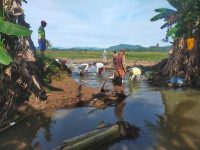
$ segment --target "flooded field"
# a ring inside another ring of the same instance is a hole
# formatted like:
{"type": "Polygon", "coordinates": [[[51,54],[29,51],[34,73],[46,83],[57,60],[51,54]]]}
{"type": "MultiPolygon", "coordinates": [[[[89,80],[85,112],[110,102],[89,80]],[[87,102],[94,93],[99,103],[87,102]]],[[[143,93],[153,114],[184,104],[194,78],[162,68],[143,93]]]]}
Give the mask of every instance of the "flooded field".
{"type": "MultiPolygon", "coordinates": [[[[106,124],[115,123],[120,120],[123,120],[140,128],[139,137],[134,140],[126,139],[113,143],[101,149],[114,150],[174,150],[196,150],[200,149],[200,108],[200,92],[195,90],[185,89],[159,89],[151,87],[142,79],[138,85],[130,84],[126,79],[124,82],[125,92],[128,96],[126,100],[113,107],[108,107],[104,109],[95,110],[95,108],[87,107],[49,111],[36,114],[28,119],[4,132],[0,133],[0,149],[4,150],[25,149],[38,149],[47,150],[56,148],[63,140],[70,138],[95,129],[99,124],[103,122],[106,124]]],[[[104,74],[104,78],[92,75],[82,78],[80,78],[75,72],[72,76],[76,81],[84,85],[88,85],[94,87],[101,87],[106,78],[113,73],[104,74]]],[[[105,87],[109,89],[113,87],[109,80],[105,87]]]]}

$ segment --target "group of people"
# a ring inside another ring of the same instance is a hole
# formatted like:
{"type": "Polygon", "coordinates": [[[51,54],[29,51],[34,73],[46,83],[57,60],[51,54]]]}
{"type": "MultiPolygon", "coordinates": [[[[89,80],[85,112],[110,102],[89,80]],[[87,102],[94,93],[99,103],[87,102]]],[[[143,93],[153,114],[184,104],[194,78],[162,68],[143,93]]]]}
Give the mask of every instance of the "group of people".
{"type": "MultiPolygon", "coordinates": [[[[123,82],[123,79],[127,71],[129,72],[129,77],[130,81],[133,81],[133,79],[136,79],[136,81],[139,81],[141,73],[141,70],[139,68],[135,67],[129,68],[128,70],[126,69],[125,58],[125,50],[123,49],[118,52],[118,53],[115,51],[113,51],[113,66],[115,70],[114,77],[120,81],[118,82],[123,82]]],[[[106,62],[102,63],[100,62],[96,62],[98,63],[87,64],[89,63],[84,63],[79,65],[78,67],[80,71],[80,75],[83,76],[84,76],[89,73],[94,72],[94,69],[96,73],[100,75],[105,71],[105,66],[103,65],[107,63],[106,62]]],[[[104,58],[103,56],[103,60],[104,62],[104,58]]],[[[104,52],[102,53],[105,53],[105,49],[104,52]]],[[[104,57],[104,54],[103,55],[104,57]]]]}
{"type": "Polygon", "coordinates": [[[89,73],[95,73],[99,75],[100,75],[105,71],[105,67],[103,63],[99,62],[98,63],[94,63],[90,64],[86,63],[80,64],[78,67],[80,71],[80,76],[84,76],[88,74],[89,73]]]}
{"type": "MultiPolygon", "coordinates": [[[[126,69],[125,60],[125,50],[123,49],[118,52],[118,54],[115,50],[113,53],[113,65],[115,69],[115,77],[120,79],[123,83],[123,79],[127,71],[126,69]]],[[[107,62],[107,57],[108,55],[106,50],[104,50],[102,55],[104,64],[99,62],[100,63],[86,64],[87,63],[81,64],[79,65],[80,73],[82,76],[89,72],[92,67],[95,67],[96,69],[96,74],[97,72],[100,76],[104,70],[105,71],[104,63],[105,65],[107,62]]],[[[39,47],[42,57],[44,56],[44,52],[46,49],[46,44],[47,44],[45,32],[45,28],[47,25],[46,21],[42,20],[41,23],[41,24],[38,30],[38,41],[39,47]]],[[[136,75],[137,81],[139,78],[141,73],[140,69],[136,68],[131,68],[131,70],[128,70],[131,76],[130,77],[131,81],[136,75]]]]}
{"type": "MultiPolygon", "coordinates": [[[[126,73],[125,58],[125,50],[121,50],[121,51],[117,53],[118,52],[114,51],[113,56],[113,65],[116,71],[114,76],[123,79],[126,73]]],[[[96,68],[96,74],[97,72],[100,76],[104,70],[105,72],[105,67],[103,63],[99,62],[97,63],[90,64],[86,63],[80,64],[78,67],[80,71],[80,75],[82,76],[86,75],[86,74],[91,72],[92,69],[96,68]]],[[[103,62],[106,63],[107,59],[107,54],[106,50],[104,50],[103,55],[103,62]]]]}

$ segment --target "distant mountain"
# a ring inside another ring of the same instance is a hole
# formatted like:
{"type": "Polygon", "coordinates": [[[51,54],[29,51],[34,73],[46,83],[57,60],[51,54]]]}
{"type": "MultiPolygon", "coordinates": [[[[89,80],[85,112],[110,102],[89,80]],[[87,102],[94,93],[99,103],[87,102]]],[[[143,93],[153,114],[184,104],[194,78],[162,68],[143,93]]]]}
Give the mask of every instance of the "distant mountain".
{"type": "Polygon", "coordinates": [[[72,47],[74,48],[70,48],[68,49],[81,50],[103,50],[105,48],[92,47],[72,47]]]}
{"type": "Polygon", "coordinates": [[[109,50],[114,50],[118,51],[122,49],[130,50],[134,50],[143,49],[145,48],[139,45],[135,45],[125,44],[120,44],[118,45],[109,47],[109,48],[106,49],[109,50]]]}
{"type": "Polygon", "coordinates": [[[106,48],[91,47],[75,47],[69,48],[57,47],[53,47],[48,50],[56,50],[60,51],[58,50],[64,51],[62,50],[71,51],[86,51],[84,50],[89,51],[93,51],[102,50],[106,48]]]}
{"type": "Polygon", "coordinates": [[[140,45],[136,45],[124,44],[120,44],[118,45],[113,46],[106,48],[90,47],[74,47],[70,48],[56,47],[51,48],[50,50],[59,50],[74,51],[95,51],[102,50],[107,49],[105,50],[112,51],[110,50],[115,51],[113,50],[118,51],[120,51],[118,50],[124,49],[128,51],[165,51],[169,50],[171,46],[157,47],[156,46],[144,47],[140,45]]]}

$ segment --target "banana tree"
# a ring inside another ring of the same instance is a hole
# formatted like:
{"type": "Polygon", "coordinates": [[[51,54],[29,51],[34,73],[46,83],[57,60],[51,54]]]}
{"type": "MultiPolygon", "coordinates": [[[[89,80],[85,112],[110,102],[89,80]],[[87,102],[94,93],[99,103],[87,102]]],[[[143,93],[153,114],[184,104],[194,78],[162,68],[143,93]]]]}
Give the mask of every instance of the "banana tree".
{"type": "MultiPolygon", "coordinates": [[[[2,16],[0,19],[0,34],[2,33],[3,34],[15,36],[30,36],[32,33],[32,31],[27,28],[24,27],[16,24],[11,23],[7,21],[4,21],[2,16]]],[[[11,63],[12,61],[12,59],[8,53],[4,48],[3,45],[3,41],[0,36],[0,63],[4,65],[7,65],[11,63]]]]}
{"type": "Polygon", "coordinates": [[[3,46],[3,42],[1,40],[0,43],[0,63],[4,65],[8,65],[12,62],[12,58],[10,56],[4,48],[3,46]]]}
{"type": "Polygon", "coordinates": [[[152,18],[151,17],[151,21],[156,21],[160,19],[164,19],[165,23],[165,24],[161,26],[161,29],[163,29],[167,27],[167,37],[172,36],[172,37],[176,37],[177,39],[184,36],[184,35],[191,36],[195,27],[195,24],[197,20],[200,15],[200,1],[198,0],[167,0],[176,10],[169,9],[167,8],[163,8],[155,9],[155,13],[156,12],[160,13],[158,14],[152,18]],[[173,31],[173,35],[172,33],[173,31]]]}
{"type": "MultiPolygon", "coordinates": [[[[18,102],[21,102],[26,99],[27,100],[30,93],[34,93],[36,97],[42,98],[46,98],[45,92],[42,85],[41,80],[40,71],[43,71],[43,66],[37,66],[37,63],[35,63],[35,58],[33,54],[30,50],[30,36],[32,32],[29,28],[30,26],[25,20],[24,16],[24,12],[21,6],[21,2],[26,2],[26,0],[0,0],[0,77],[0,131],[3,126],[7,124],[11,119],[15,122],[17,123],[19,119],[16,118],[13,120],[13,116],[18,112],[18,102]],[[13,62],[12,58],[16,60],[13,62]],[[9,66],[3,66],[8,64],[9,66]],[[9,64],[12,62],[11,66],[9,64]]],[[[21,113],[27,113],[23,112],[21,113]]],[[[26,111],[30,110],[25,110],[26,111]]]]}
{"type": "Polygon", "coordinates": [[[154,11],[159,13],[155,16],[151,18],[151,21],[156,21],[162,19],[164,19],[165,23],[161,26],[161,29],[167,28],[167,31],[166,40],[163,41],[168,41],[168,37],[172,37],[174,39],[176,37],[175,34],[177,28],[172,25],[176,24],[179,16],[177,11],[175,10],[170,9],[166,8],[160,8],[158,9],[154,9],[156,10],[154,11]]]}
{"type": "Polygon", "coordinates": [[[166,39],[170,36],[173,40],[172,54],[170,52],[169,58],[166,63],[165,66],[159,69],[164,77],[170,77],[173,75],[184,77],[186,84],[195,87],[200,87],[200,58],[199,60],[200,52],[199,50],[200,48],[200,2],[199,0],[166,0],[176,9],[174,10],[163,8],[154,10],[159,13],[150,20],[152,21],[156,21],[160,19],[164,19],[165,23],[160,29],[167,28],[166,39]]]}

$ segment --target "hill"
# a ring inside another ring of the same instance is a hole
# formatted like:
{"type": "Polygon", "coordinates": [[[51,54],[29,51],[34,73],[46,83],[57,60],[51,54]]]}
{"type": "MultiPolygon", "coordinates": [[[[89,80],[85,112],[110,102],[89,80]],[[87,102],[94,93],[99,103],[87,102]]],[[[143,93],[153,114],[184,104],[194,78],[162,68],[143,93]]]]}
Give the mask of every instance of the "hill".
{"type": "Polygon", "coordinates": [[[145,48],[139,45],[135,45],[125,44],[120,44],[118,45],[109,47],[109,48],[106,49],[109,50],[116,50],[117,51],[123,49],[130,50],[134,50],[143,49],[145,48]]]}
{"type": "Polygon", "coordinates": [[[49,50],[60,50],[75,51],[94,51],[103,50],[105,49],[109,51],[118,51],[122,49],[126,49],[128,51],[166,51],[170,49],[170,46],[159,47],[153,46],[148,47],[144,47],[140,45],[136,45],[124,44],[118,44],[120,45],[111,46],[107,48],[90,47],[79,47],[65,48],[57,47],[53,47],[49,50]]]}

